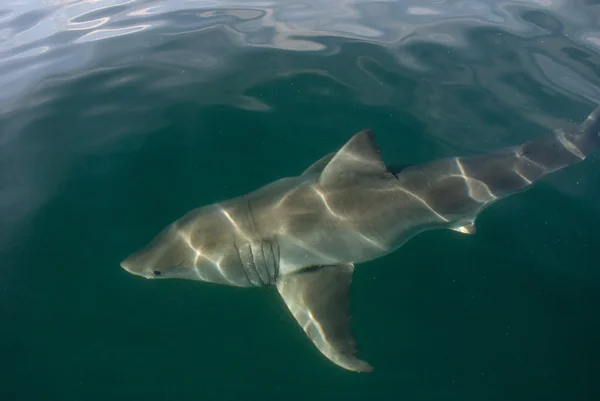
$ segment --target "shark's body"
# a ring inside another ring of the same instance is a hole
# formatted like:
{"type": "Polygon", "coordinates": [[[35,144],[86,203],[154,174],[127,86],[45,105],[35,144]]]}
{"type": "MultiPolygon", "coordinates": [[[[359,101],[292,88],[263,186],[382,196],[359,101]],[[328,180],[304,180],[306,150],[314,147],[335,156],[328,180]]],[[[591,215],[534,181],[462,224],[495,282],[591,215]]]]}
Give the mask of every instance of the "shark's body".
{"type": "Polygon", "coordinates": [[[552,135],[537,138],[521,145],[479,156],[446,158],[421,165],[409,166],[394,174],[384,164],[370,130],[362,131],[352,137],[339,151],[323,157],[301,175],[282,179],[243,196],[193,210],[167,227],[145,248],[127,258],[121,265],[129,272],[149,278],[183,278],[246,287],[276,286],[289,309],[319,350],[329,359],[343,368],[356,371],[370,371],[371,366],[359,358],[350,323],[349,300],[350,285],[355,264],[375,259],[395,250],[417,233],[436,228],[447,228],[468,234],[475,231],[474,219],[485,208],[508,195],[522,191],[545,175],[581,161],[600,144],[600,107],[598,107],[578,129],[571,132],[557,131],[552,135]]]}

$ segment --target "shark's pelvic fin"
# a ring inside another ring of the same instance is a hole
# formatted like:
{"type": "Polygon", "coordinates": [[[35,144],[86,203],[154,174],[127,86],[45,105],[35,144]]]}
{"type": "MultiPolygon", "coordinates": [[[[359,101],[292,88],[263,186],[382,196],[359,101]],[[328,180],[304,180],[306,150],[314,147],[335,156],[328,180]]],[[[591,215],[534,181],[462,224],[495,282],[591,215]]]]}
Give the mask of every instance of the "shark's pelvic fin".
{"type": "Polygon", "coordinates": [[[458,226],[451,229],[455,231],[464,234],[475,234],[476,232],[476,227],[474,222],[473,222],[460,226],[458,226]]]}
{"type": "Polygon", "coordinates": [[[381,156],[380,151],[374,140],[374,136],[371,130],[367,129],[356,134],[340,149],[326,166],[320,176],[319,183],[324,186],[345,185],[350,181],[358,179],[362,177],[369,178],[379,177],[384,178],[395,178],[395,176],[389,172],[381,156]]]}
{"type": "Polygon", "coordinates": [[[321,353],[337,365],[349,370],[359,372],[368,372],[373,370],[372,366],[366,362],[359,359],[359,352],[354,338],[350,320],[350,290],[354,266],[350,264],[345,265],[323,266],[280,277],[277,282],[278,291],[289,309],[299,324],[321,353]]]}
{"type": "Polygon", "coordinates": [[[336,152],[332,152],[324,156],[320,159],[314,163],[303,172],[302,175],[307,175],[315,173],[321,173],[327,165],[333,158],[336,154],[336,152]]]}

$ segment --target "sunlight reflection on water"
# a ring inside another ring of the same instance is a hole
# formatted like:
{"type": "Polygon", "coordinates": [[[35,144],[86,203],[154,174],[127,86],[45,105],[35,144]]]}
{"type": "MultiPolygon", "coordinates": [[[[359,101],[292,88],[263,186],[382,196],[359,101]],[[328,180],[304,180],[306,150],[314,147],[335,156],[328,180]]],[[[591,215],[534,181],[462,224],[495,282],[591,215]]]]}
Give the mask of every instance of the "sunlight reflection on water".
{"type": "MultiPolygon", "coordinates": [[[[23,139],[20,132],[52,115],[52,105],[64,97],[59,88],[65,83],[113,71],[113,75],[94,88],[98,100],[75,114],[82,119],[100,118],[125,110],[131,115],[147,115],[155,99],[192,100],[199,105],[225,104],[259,113],[275,112],[277,105],[252,91],[272,81],[310,75],[323,77],[344,88],[362,105],[399,107],[428,124],[428,134],[442,148],[480,150],[491,149],[521,137],[504,126],[491,123],[493,113],[509,110],[525,121],[550,129],[578,117],[549,104],[552,98],[569,99],[574,102],[600,102],[598,59],[600,40],[597,7],[581,1],[554,0],[524,1],[413,0],[401,1],[340,0],[289,2],[285,1],[89,0],[8,0],[0,5],[0,119],[3,125],[0,179],[11,184],[11,193],[2,199],[16,221],[45,201],[57,185],[40,186],[35,177],[39,167],[15,155],[55,146],[44,139],[23,139]],[[143,105],[121,100],[101,100],[107,93],[142,91],[149,102],[143,105]],[[397,73],[410,78],[417,85],[409,92],[397,86],[397,73]],[[347,54],[346,43],[363,43],[366,51],[358,55],[347,54]],[[270,57],[251,57],[258,51],[270,52],[270,57]],[[450,136],[449,130],[464,130],[462,136],[450,136]],[[5,172],[16,171],[25,176],[18,178],[5,172]],[[33,190],[47,193],[30,196],[33,190]]],[[[87,136],[110,147],[121,137],[132,135],[124,128],[87,136]]],[[[324,96],[338,96],[330,88],[306,88],[324,96]]],[[[38,165],[45,165],[43,154],[35,160],[38,165]]],[[[75,156],[65,152],[65,160],[75,156]]]]}

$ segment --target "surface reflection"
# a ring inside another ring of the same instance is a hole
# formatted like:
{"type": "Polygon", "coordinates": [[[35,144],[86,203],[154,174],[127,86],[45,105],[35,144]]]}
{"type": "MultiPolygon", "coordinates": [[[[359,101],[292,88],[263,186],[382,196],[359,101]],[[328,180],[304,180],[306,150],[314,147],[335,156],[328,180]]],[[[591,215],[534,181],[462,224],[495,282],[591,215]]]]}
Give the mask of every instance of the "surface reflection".
{"type": "MultiPolygon", "coordinates": [[[[115,141],[145,129],[122,121],[119,127],[97,131],[86,122],[86,144],[73,132],[64,132],[64,139],[48,138],[35,133],[23,138],[21,131],[51,120],[60,102],[69,100],[63,91],[67,84],[95,81],[87,103],[72,105],[72,119],[101,119],[120,110],[132,116],[148,114],[160,101],[193,102],[196,106],[221,104],[260,113],[273,112],[282,104],[267,92],[275,83],[290,86],[307,77],[319,77],[320,82],[301,89],[316,96],[334,99],[349,98],[364,105],[402,110],[427,125],[426,135],[435,140],[439,153],[473,152],[492,149],[522,140],[524,129],[551,128],[581,117],[581,107],[600,100],[598,59],[600,35],[591,6],[583,2],[471,1],[309,1],[291,4],[285,2],[88,0],[82,1],[12,1],[0,5],[0,120],[3,124],[1,147],[2,179],[7,220],[21,221],[47,199],[60,182],[64,170],[84,148],[117,146],[115,141]],[[62,143],[70,142],[71,150],[47,157],[39,152],[55,149],[62,143]],[[44,177],[45,186],[39,185],[36,171],[55,172],[44,177]],[[135,94],[147,98],[145,105],[128,102],[135,94]],[[519,118],[500,122],[498,116],[509,111],[519,118]],[[116,91],[121,94],[115,100],[107,94],[116,91]],[[14,155],[32,154],[32,159],[14,155]]],[[[153,113],[149,121],[160,126],[161,113],[153,113]]]]}

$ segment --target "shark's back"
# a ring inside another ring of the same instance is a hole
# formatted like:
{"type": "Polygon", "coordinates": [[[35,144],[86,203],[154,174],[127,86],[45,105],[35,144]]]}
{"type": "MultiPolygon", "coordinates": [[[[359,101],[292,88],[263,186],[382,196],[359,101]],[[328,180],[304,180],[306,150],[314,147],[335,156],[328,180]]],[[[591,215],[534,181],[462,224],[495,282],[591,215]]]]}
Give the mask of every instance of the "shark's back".
{"type": "Polygon", "coordinates": [[[297,181],[297,185],[274,203],[265,205],[265,219],[274,218],[275,231],[289,260],[283,262],[284,271],[306,266],[340,263],[358,263],[379,257],[396,249],[417,233],[434,228],[449,228],[464,233],[475,232],[475,218],[485,209],[500,199],[522,191],[547,174],[583,160],[597,146],[600,109],[598,107],[575,132],[556,131],[554,135],[542,136],[520,145],[473,157],[454,157],[437,160],[421,165],[409,166],[394,174],[386,167],[370,130],[361,131],[348,141],[338,152],[330,154],[313,164],[297,181]]]}
{"type": "Polygon", "coordinates": [[[326,156],[315,163],[302,175],[278,181],[232,202],[247,208],[247,214],[252,216],[253,231],[261,238],[276,237],[281,250],[281,272],[285,273],[311,266],[341,263],[358,263],[379,257],[394,250],[415,233],[434,225],[447,223],[423,199],[401,185],[401,180],[386,168],[370,131],[364,131],[354,136],[339,152],[326,156]]]}

